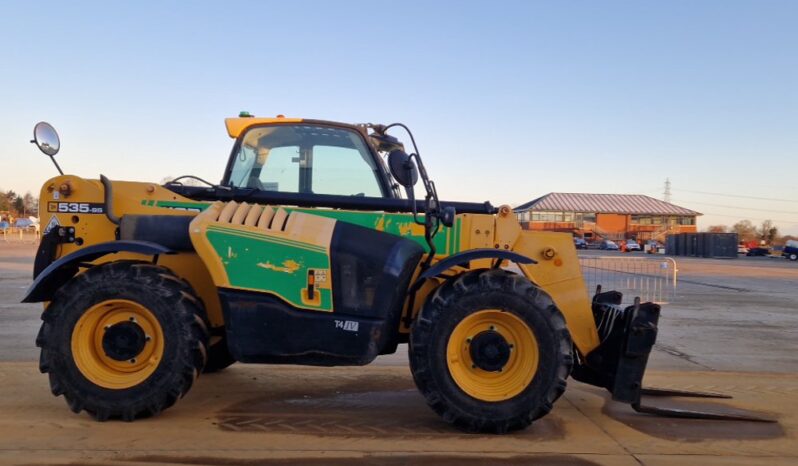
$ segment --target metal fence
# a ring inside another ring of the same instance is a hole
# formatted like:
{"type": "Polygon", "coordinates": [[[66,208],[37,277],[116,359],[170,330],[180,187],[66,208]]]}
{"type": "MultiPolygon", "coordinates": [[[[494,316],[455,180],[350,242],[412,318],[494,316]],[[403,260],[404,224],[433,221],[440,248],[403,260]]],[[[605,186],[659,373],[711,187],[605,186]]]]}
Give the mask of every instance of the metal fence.
{"type": "Polygon", "coordinates": [[[624,303],[632,303],[635,297],[640,297],[641,301],[649,301],[662,304],[673,300],[677,281],[677,266],[674,259],[667,257],[629,257],[607,256],[580,256],[579,260],[590,297],[595,293],[596,288],[599,284],[603,291],[616,290],[624,294],[624,303]]]}
{"type": "Polygon", "coordinates": [[[0,242],[11,243],[13,242],[18,243],[35,243],[39,241],[39,235],[38,231],[32,228],[21,228],[9,227],[11,228],[0,229],[0,242]]]}

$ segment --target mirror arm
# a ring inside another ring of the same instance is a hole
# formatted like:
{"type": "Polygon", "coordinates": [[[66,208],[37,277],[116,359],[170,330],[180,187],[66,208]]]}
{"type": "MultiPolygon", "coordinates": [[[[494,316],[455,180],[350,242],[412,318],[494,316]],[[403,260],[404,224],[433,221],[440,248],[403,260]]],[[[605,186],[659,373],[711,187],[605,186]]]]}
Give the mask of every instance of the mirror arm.
{"type": "Polygon", "coordinates": [[[425,219],[423,223],[419,222],[417,218],[417,213],[414,199],[412,199],[412,187],[407,189],[413,208],[414,222],[425,225],[425,238],[430,249],[430,251],[421,268],[424,269],[430,265],[436,253],[436,249],[433,240],[438,231],[443,215],[440,209],[438,196],[434,184],[429,178],[424,165],[420,157],[417,144],[412,133],[407,126],[401,123],[394,123],[389,125],[379,127],[379,131],[382,135],[390,128],[396,126],[402,127],[408,134],[414,149],[414,153],[410,154],[408,160],[415,159],[419,175],[423,182],[426,193],[425,200],[425,219]]]}
{"type": "MultiPolygon", "coordinates": [[[[421,265],[421,270],[426,270],[431,264],[437,252],[434,242],[434,238],[438,230],[438,224],[439,206],[437,194],[434,185],[427,175],[427,173],[418,153],[411,154],[411,158],[415,158],[419,173],[426,191],[425,200],[425,218],[423,224],[425,227],[425,238],[429,251],[424,261],[421,265]]],[[[415,202],[413,202],[414,207],[415,212],[415,202]]]]}
{"type": "Polygon", "coordinates": [[[55,159],[53,155],[49,155],[49,157],[54,164],[58,171],[60,175],[64,175],[64,173],[59,165],[55,159]]]}
{"type": "Polygon", "coordinates": [[[406,193],[411,206],[412,211],[413,219],[416,224],[424,224],[418,220],[418,211],[415,199],[414,190],[412,185],[405,187],[406,193]]]}
{"type": "Polygon", "coordinates": [[[437,217],[428,213],[425,216],[425,239],[429,248],[429,252],[422,265],[420,266],[422,271],[428,269],[437,251],[433,240],[438,228],[437,221],[437,217]]]}

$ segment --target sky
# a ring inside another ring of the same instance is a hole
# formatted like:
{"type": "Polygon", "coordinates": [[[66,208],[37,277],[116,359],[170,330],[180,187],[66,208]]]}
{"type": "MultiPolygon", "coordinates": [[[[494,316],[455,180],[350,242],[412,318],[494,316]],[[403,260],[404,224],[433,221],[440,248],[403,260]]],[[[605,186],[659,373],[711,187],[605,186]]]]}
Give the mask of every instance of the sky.
{"type": "Polygon", "coordinates": [[[57,159],[66,172],[86,177],[152,181],[188,173],[219,181],[232,145],[222,120],[244,110],[259,116],[283,115],[350,122],[405,123],[413,129],[423,160],[443,199],[517,205],[550,192],[629,193],[662,198],[666,178],[671,180],[671,202],[701,212],[699,226],[772,219],[784,234],[798,232],[798,1],[706,1],[394,2],[267,2],[86,2],[0,1],[0,189],[37,193],[42,183],[56,173],[50,161],[30,144],[34,123],[45,119],[57,128],[63,145],[57,159]]]}

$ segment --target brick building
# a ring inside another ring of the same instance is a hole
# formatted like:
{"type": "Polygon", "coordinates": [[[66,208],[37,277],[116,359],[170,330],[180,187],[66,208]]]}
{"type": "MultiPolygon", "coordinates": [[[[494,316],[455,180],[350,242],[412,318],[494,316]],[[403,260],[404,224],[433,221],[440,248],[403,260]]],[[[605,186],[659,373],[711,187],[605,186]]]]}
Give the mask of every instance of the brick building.
{"type": "Polygon", "coordinates": [[[590,241],[597,241],[603,239],[617,240],[633,238],[639,241],[653,239],[663,242],[667,234],[697,232],[696,219],[701,213],[644,195],[568,193],[550,193],[514,208],[515,212],[524,229],[569,232],[590,241]]]}

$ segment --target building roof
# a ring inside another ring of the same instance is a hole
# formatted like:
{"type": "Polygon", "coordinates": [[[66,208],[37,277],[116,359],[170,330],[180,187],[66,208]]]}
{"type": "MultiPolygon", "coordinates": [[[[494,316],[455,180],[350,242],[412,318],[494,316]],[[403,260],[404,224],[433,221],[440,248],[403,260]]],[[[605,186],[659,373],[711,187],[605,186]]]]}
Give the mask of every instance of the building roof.
{"type": "Polygon", "coordinates": [[[683,215],[690,216],[703,214],[698,212],[666,202],[644,195],[614,194],[563,193],[550,193],[514,208],[515,211],[550,211],[610,213],[641,215],[683,215]]]}

